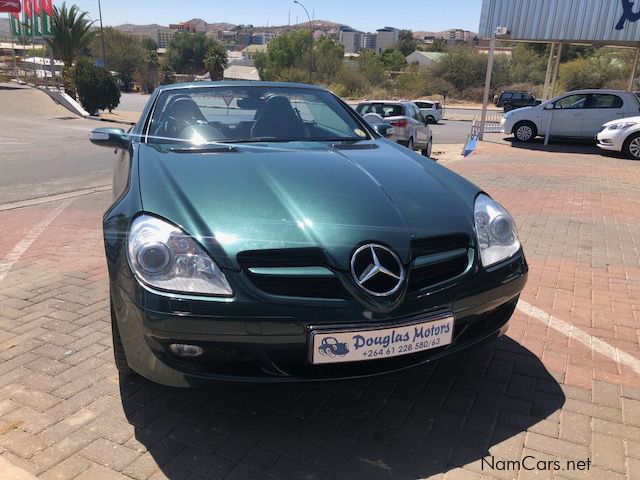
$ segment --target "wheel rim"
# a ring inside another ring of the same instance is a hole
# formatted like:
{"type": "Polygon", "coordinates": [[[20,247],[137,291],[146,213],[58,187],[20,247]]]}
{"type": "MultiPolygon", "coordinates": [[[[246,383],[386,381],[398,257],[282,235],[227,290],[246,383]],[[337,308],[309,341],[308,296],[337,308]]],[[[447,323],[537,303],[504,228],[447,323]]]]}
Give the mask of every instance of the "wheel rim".
{"type": "Polygon", "coordinates": [[[528,140],[532,137],[533,133],[531,127],[527,125],[523,125],[518,128],[516,132],[516,137],[520,140],[524,141],[528,140]]]}
{"type": "Polygon", "coordinates": [[[635,158],[640,158],[640,137],[635,137],[629,144],[629,151],[631,155],[635,158]]]}

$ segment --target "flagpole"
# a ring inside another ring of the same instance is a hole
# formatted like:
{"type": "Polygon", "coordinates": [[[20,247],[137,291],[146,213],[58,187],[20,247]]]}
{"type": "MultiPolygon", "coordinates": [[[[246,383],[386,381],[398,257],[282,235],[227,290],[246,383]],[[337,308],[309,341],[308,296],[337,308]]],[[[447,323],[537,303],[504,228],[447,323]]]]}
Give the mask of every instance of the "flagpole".
{"type": "Polygon", "coordinates": [[[34,0],[26,0],[30,2],[31,8],[31,16],[32,22],[31,26],[32,46],[32,52],[34,76],[34,84],[37,84],[37,67],[35,59],[35,9],[34,0]]]}
{"type": "Polygon", "coordinates": [[[14,22],[12,21],[12,17],[11,13],[8,13],[8,14],[10,25],[11,44],[13,61],[14,67],[14,73],[16,77],[16,80],[19,84],[19,77],[17,65],[15,48],[13,32],[13,28],[14,22]]]}

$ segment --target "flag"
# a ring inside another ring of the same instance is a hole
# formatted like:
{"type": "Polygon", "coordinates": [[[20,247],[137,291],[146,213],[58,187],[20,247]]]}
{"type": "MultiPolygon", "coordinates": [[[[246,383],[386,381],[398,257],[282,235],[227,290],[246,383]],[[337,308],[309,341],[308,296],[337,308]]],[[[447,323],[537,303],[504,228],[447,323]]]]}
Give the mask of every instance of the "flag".
{"type": "Polygon", "coordinates": [[[20,0],[0,0],[0,12],[19,13],[21,10],[21,4],[20,0]]]}
{"type": "Polygon", "coordinates": [[[14,37],[20,37],[22,34],[22,26],[20,22],[20,18],[19,13],[15,12],[12,12],[9,18],[10,20],[11,32],[14,37]]]}
{"type": "Polygon", "coordinates": [[[50,36],[53,34],[52,29],[52,25],[53,9],[52,0],[37,0],[40,4],[42,24],[42,34],[45,36],[50,36]]]}
{"type": "Polygon", "coordinates": [[[42,36],[42,17],[40,5],[40,0],[30,0],[32,3],[32,21],[34,26],[35,32],[35,36],[42,36]]]}
{"type": "Polygon", "coordinates": [[[31,4],[32,0],[24,0],[23,19],[23,35],[28,36],[32,36],[32,23],[33,17],[32,6],[31,4]]]}

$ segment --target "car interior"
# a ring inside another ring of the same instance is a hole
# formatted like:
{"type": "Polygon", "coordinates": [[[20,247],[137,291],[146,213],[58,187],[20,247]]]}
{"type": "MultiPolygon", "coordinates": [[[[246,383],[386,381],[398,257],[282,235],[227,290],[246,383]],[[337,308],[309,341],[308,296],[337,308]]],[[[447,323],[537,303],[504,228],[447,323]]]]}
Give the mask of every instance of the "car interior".
{"type": "Polygon", "coordinates": [[[249,95],[245,97],[227,97],[228,105],[221,102],[224,97],[216,96],[201,99],[194,95],[176,94],[160,100],[156,108],[160,113],[155,115],[149,127],[149,139],[153,142],[175,142],[198,139],[204,142],[219,141],[259,141],[264,140],[285,141],[299,139],[315,139],[344,137],[344,125],[337,125],[344,122],[337,116],[326,119],[325,124],[319,123],[313,113],[309,111],[309,102],[292,103],[287,96],[275,94],[259,95],[249,95]]]}

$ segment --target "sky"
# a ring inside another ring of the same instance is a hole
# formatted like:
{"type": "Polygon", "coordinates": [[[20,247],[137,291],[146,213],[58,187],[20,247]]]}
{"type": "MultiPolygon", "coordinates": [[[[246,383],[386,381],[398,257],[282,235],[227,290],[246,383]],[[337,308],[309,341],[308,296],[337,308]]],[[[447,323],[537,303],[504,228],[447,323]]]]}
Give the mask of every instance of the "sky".
{"type": "MultiPolygon", "coordinates": [[[[315,18],[343,23],[363,31],[373,31],[384,26],[390,26],[418,31],[440,31],[455,27],[477,32],[482,0],[301,0],[312,16],[315,10],[315,18]]],[[[196,18],[201,18],[209,23],[226,22],[235,24],[272,25],[286,25],[291,13],[291,23],[307,21],[303,8],[290,0],[101,0],[104,25],[117,25],[125,23],[166,25],[196,18]]],[[[67,4],[75,3],[93,19],[98,20],[98,0],[67,0],[67,4]]],[[[61,5],[62,0],[54,0],[54,5],[61,5]]]]}

